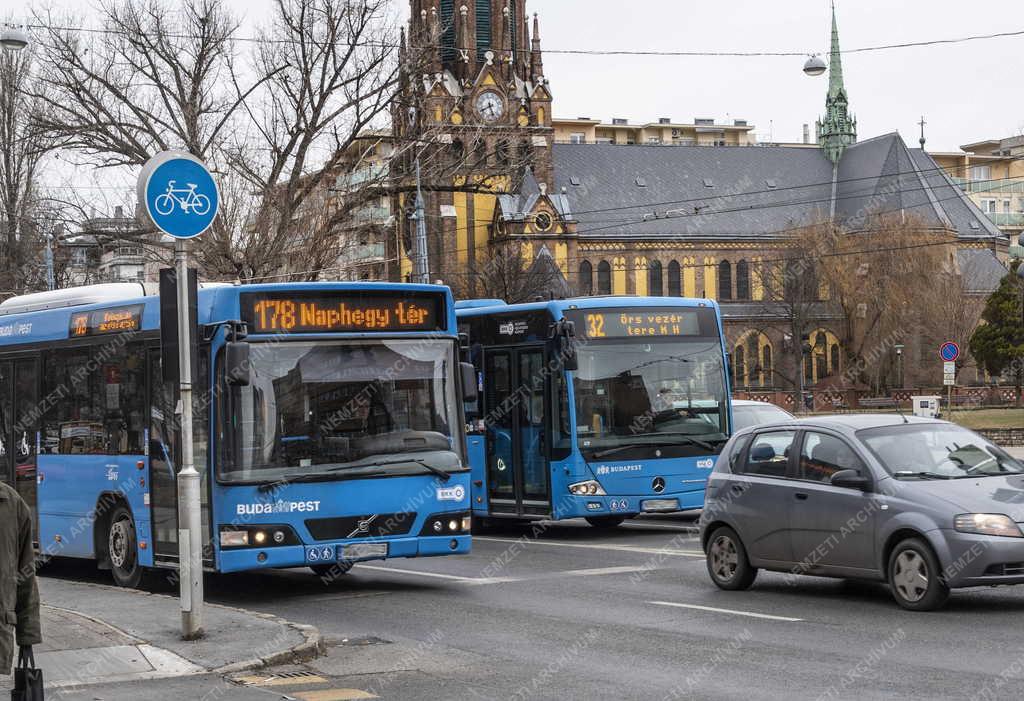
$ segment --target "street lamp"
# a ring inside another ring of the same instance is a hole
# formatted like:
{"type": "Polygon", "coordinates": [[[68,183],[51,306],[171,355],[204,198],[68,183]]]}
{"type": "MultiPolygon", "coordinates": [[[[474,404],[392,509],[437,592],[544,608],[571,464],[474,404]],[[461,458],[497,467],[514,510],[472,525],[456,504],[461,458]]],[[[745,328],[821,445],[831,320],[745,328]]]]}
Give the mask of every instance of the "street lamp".
{"type": "Polygon", "coordinates": [[[814,77],[822,75],[827,69],[827,63],[817,54],[812,54],[805,63],[803,69],[804,73],[809,76],[814,77]]]}
{"type": "Polygon", "coordinates": [[[11,24],[5,24],[0,32],[0,46],[7,50],[15,51],[19,51],[27,47],[29,43],[29,36],[26,27],[21,27],[11,24]]]}

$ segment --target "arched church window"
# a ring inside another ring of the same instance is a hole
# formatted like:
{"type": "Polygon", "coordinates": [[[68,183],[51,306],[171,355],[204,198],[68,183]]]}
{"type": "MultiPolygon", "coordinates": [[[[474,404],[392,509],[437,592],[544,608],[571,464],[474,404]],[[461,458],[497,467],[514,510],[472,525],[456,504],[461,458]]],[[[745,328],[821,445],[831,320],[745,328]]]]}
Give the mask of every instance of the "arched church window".
{"type": "Polygon", "coordinates": [[[718,300],[728,301],[732,299],[732,267],[728,260],[722,260],[719,264],[718,287],[718,300]]]}
{"type": "Polygon", "coordinates": [[[751,296],[750,291],[750,275],[748,262],[745,260],[740,260],[736,265],[736,298],[739,300],[749,300],[751,296]]]}
{"type": "Polygon", "coordinates": [[[671,260],[668,266],[668,278],[667,283],[669,296],[681,296],[681,272],[679,263],[675,260],[671,260]]]}
{"type": "Polygon", "coordinates": [[[663,296],[663,273],[662,264],[657,259],[650,262],[648,269],[648,296],[663,296]]]}
{"type": "Polygon", "coordinates": [[[593,275],[592,266],[589,261],[583,261],[579,267],[579,281],[578,285],[579,293],[584,296],[589,296],[593,294],[593,275]]]}
{"type": "Polygon", "coordinates": [[[598,264],[597,281],[597,291],[599,295],[611,295],[611,267],[608,261],[603,260],[598,264]]]}

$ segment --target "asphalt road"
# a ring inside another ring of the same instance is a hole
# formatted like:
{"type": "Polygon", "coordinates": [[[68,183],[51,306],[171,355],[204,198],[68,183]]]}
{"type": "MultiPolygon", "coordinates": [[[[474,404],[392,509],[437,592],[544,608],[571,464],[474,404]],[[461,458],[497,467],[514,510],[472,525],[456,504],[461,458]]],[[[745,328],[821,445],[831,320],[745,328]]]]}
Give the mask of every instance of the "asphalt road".
{"type": "Polygon", "coordinates": [[[300,676],[242,687],[207,677],[162,682],[157,685],[85,690],[73,699],[198,698],[215,689],[217,699],[284,698],[333,700],[351,698],[436,699],[662,699],[1017,698],[1024,674],[1024,587],[955,591],[945,611],[915,614],[898,609],[884,586],[762,573],[750,592],[721,592],[709,582],[690,523],[678,517],[634,521],[617,529],[601,531],[577,521],[546,525],[536,535],[530,527],[508,527],[477,536],[472,555],[362,565],[330,585],[303,569],[212,577],[207,584],[209,600],[271,613],[319,627],[330,643],[327,656],[305,667],[284,669],[300,676]]]}

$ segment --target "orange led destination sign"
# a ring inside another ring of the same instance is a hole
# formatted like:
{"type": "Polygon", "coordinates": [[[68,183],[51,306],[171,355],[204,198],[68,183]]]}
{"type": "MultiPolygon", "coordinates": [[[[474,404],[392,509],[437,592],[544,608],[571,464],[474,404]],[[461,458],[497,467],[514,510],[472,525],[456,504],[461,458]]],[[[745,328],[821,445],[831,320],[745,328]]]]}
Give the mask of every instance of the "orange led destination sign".
{"type": "Polygon", "coordinates": [[[683,308],[650,308],[635,307],[628,309],[575,310],[566,312],[566,317],[575,322],[577,335],[591,339],[641,337],[664,337],[714,335],[714,328],[702,331],[702,326],[714,325],[714,313],[709,309],[683,308]]]}
{"type": "Polygon", "coordinates": [[[250,333],[326,333],[349,332],[425,331],[444,329],[445,320],[442,314],[442,297],[433,294],[395,295],[384,293],[357,294],[341,292],[335,295],[319,293],[309,294],[245,293],[241,298],[243,320],[247,323],[250,333]]]}
{"type": "Polygon", "coordinates": [[[137,331],[141,329],[143,305],[133,305],[125,307],[121,307],[73,313],[70,320],[69,332],[72,338],[137,331]]]}

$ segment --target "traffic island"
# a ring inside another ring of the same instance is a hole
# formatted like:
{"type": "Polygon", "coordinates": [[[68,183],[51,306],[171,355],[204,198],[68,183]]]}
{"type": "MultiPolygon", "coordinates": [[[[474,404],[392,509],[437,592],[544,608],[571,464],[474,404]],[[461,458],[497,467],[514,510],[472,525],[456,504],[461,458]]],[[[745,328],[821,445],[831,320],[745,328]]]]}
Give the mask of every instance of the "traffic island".
{"type": "Polygon", "coordinates": [[[204,610],[204,637],[190,642],[181,638],[179,601],[175,597],[96,584],[40,577],[44,644],[37,649],[36,660],[49,688],[65,688],[99,683],[174,677],[208,673],[229,673],[315,658],[322,652],[323,644],[319,631],[313,627],[292,623],[272,615],[208,603],[204,610]]]}

